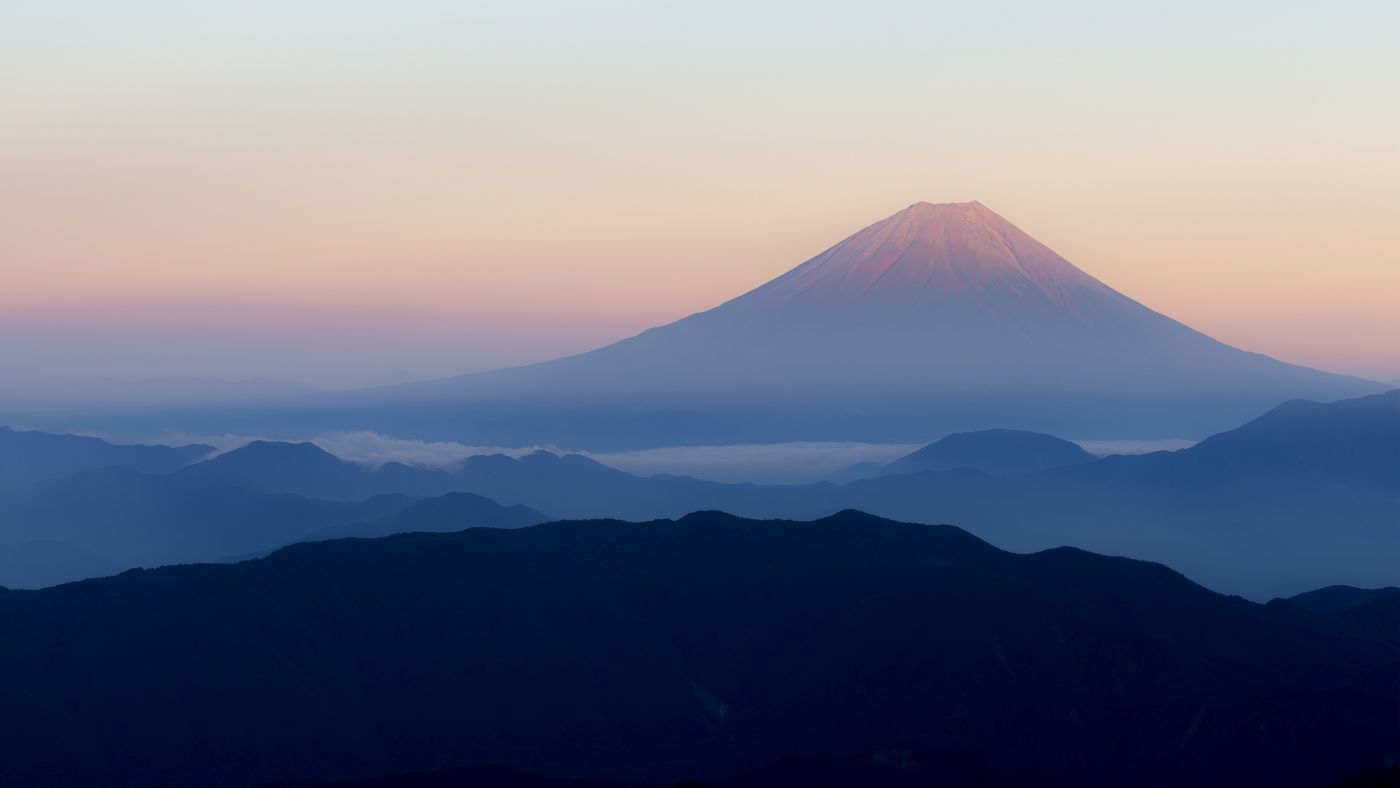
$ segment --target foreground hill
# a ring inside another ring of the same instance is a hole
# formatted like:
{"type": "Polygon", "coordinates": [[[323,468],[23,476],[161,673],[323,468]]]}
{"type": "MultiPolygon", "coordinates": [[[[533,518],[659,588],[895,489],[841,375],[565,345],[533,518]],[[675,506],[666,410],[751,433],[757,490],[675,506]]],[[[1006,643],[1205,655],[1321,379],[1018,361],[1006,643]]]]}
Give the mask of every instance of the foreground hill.
{"type": "Polygon", "coordinates": [[[565,522],[517,530],[485,529],[296,545],[247,564],[171,567],[31,592],[0,592],[0,693],[7,710],[0,725],[0,783],[34,785],[243,784],[295,776],[329,779],[492,763],[537,773],[664,783],[685,777],[719,779],[767,767],[787,755],[900,765],[930,783],[972,770],[1003,775],[1021,784],[1123,785],[1151,775],[1156,785],[1322,785],[1383,764],[1397,755],[1397,601],[1391,597],[1326,615],[1285,603],[1263,606],[1213,593],[1158,565],[1062,549],[1024,556],[1002,552],[956,528],[904,525],[848,511],[814,523],[759,522],[701,513],[672,523],[565,522]]]}
{"type": "Polygon", "coordinates": [[[1294,595],[1288,601],[1315,612],[1327,612],[1355,607],[1380,598],[1400,596],[1400,588],[1392,587],[1365,589],[1341,585],[1335,585],[1294,595]]]}

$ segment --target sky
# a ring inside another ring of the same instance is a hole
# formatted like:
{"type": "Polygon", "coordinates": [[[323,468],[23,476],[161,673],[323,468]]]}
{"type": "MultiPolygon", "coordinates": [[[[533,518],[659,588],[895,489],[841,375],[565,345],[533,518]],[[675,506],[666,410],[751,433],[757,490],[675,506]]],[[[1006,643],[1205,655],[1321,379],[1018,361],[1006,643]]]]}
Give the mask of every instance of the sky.
{"type": "Polygon", "coordinates": [[[0,378],[188,375],[299,380],[338,388],[444,376],[582,351],[718,304],[795,266],[849,234],[914,202],[981,201],[1111,287],[1230,344],[1311,366],[1381,379],[1400,377],[1400,246],[1400,3],[679,3],[85,2],[9,0],[0,7],[0,378]]]}

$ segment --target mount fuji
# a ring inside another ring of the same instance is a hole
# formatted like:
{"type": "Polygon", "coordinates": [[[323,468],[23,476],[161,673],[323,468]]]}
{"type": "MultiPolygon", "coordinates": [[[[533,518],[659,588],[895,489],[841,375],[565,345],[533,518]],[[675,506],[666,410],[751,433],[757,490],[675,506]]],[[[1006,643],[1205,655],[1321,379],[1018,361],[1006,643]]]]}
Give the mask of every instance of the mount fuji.
{"type": "Polygon", "coordinates": [[[1301,367],[1225,345],[1129,298],[1087,274],[980,203],[931,204],[920,202],[861,230],[778,278],[714,308],[590,352],[537,364],[418,383],[309,396],[241,416],[231,427],[368,429],[408,437],[463,440],[488,445],[554,444],[599,450],[683,445],[822,440],[925,442],[952,432],[1010,428],[1081,438],[1196,438],[1227,429],[1289,399],[1333,400],[1383,391],[1378,383],[1301,367]]]}

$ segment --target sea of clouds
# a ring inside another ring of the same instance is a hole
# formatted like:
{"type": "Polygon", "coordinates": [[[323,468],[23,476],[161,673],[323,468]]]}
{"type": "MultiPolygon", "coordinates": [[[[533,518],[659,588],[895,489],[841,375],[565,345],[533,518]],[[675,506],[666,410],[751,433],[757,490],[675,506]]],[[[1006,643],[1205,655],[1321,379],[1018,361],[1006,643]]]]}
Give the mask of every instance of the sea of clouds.
{"type": "MultiPolygon", "coordinates": [[[[326,433],[305,439],[341,459],[376,467],[389,463],[449,469],[474,455],[497,454],[518,457],[540,450],[582,454],[611,467],[641,476],[672,474],[728,483],[799,484],[823,480],[842,470],[861,463],[888,463],[921,447],[917,443],[796,442],[721,446],[682,446],[615,452],[576,451],[553,445],[518,447],[476,446],[454,442],[404,439],[369,431],[326,433]]],[[[1195,442],[1187,440],[1150,441],[1077,441],[1093,454],[1134,453],[1185,448],[1195,442]]],[[[228,452],[255,440],[279,440],[267,436],[182,434],[160,436],[163,444],[202,443],[214,446],[217,453],[228,452]]]]}

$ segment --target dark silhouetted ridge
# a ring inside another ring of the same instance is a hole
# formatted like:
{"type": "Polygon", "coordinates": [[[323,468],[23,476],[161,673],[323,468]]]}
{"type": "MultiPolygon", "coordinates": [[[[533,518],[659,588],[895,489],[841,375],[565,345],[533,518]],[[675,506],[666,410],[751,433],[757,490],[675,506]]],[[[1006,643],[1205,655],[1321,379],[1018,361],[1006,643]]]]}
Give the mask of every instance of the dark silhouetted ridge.
{"type": "Polygon", "coordinates": [[[1259,605],[1213,593],[1158,565],[1064,549],[1026,556],[1003,552],[955,528],[904,525],[852,511],[813,522],[751,521],[715,513],[654,522],[583,521],[298,544],[245,564],[168,567],[30,592],[0,591],[0,695],[7,703],[0,734],[0,783],[18,785],[252,784],[293,777],[340,779],[492,764],[533,774],[659,784],[690,778],[763,786],[827,769],[830,775],[918,776],[928,784],[968,784],[969,775],[998,774],[1011,784],[1117,786],[1131,784],[1315,786],[1333,783],[1396,757],[1399,704],[1395,691],[1400,599],[1379,600],[1345,614],[1317,614],[1293,604],[1259,605]]]}
{"type": "Polygon", "coordinates": [[[1400,587],[1389,587],[1370,589],[1365,589],[1342,585],[1334,585],[1289,597],[1290,602],[1316,612],[1324,612],[1346,609],[1369,603],[1375,600],[1389,598],[1400,598],[1400,587]]]}

